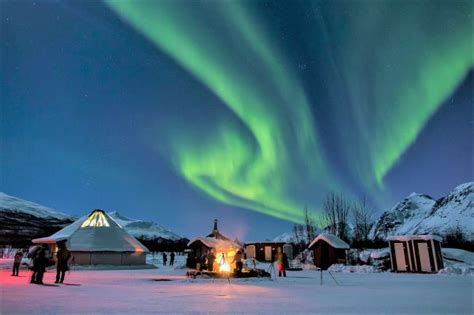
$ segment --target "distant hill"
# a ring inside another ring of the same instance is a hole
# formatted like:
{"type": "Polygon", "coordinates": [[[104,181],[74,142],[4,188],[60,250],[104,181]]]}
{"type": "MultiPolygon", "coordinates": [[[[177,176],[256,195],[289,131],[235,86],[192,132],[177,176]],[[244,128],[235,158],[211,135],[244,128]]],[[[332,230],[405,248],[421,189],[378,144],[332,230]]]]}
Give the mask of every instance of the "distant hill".
{"type": "Polygon", "coordinates": [[[75,218],[71,216],[47,207],[15,197],[0,192],[0,245],[10,245],[20,247],[28,246],[32,239],[49,235],[57,231],[67,225],[73,222],[75,218]]]}
{"type": "Polygon", "coordinates": [[[135,219],[131,219],[122,215],[116,211],[108,213],[117,223],[123,227],[132,235],[137,238],[143,239],[147,239],[151,240],[160,238],[164,239],[173,240],[177,240],[185,238],[163,227],[155,222],[149,221],[144,221],[135,219]]]}
{"type": "MultiPolygon", "coordinates": [[[[78,219],[72,216],[30,201],[8,195],[4,193],[0,192],[0,245],[10,245],[16,247],[25,247],[31,244],[31,240],[35,238],[44,237],[52,234],[78,219]]],[[[167,229],[152,221],[144,221],[128,218],[116,212],[110,212],[109,215],[128,232],[138,239],[151,250],[159,251],[164,250],[183,251],[189,240],[167,229]]]]}
{"type": "Polygon", "coordinates": [[[190,240],[171,231],[152,221],[144,221],[135,219],[131,219],[122,215],[115,211],[108,213],[117,223],[123,227],[132,235],[150,249],[150,251],[184,251],[189,241],[190,240]]]}

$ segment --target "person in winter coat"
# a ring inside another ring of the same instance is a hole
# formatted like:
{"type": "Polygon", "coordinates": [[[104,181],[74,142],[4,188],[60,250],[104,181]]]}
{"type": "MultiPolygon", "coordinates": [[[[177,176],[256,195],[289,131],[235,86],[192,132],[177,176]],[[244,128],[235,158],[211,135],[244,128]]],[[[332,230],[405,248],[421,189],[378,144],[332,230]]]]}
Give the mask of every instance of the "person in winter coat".
{"type": "Polygon", "coordinates": [[[242,263],[243,256],[240,250],[235,254],[233,261],[233,263],[235,263],[236,268],[236,272],[237,276],[240,276],[242,271],[243,265],[243,261],[242,263]]]}
{"type": "Polygon", "coordinates": [[[166,266],[167,264],[167,255],[164,251],[162,255],[163,261],[163,266],[166,266]]]}
{"type": "Polygon", "coordinates": [[[170,264],[168,265],[173,266],[174,266],[175,254],[176,253],[172,252],[170,254],[170,264]]]}
{"type": "Polygon", "coordinates": [[[288,259],[286,253],[283,253],[281,248],[279,246],[277,249],[276,259],[278,274],[279,277],[281,277],[283,273],[283,277],[286,277],[286,269],[288,268],[289,262],[288,264],[288,259]]]}
{"type": "Polygon", "coordinates": [[[70,260],[71,255],[69,251],[66,246],[66,242],[64,241],[58,243],[58,250],[56,254],[57,262],[57,268],[56,279],[55,283],[63,283],[65,277],[65,273],[69,270],[68,264],[69,258],[70,260]]]}
{"type": "Polygon", "coordinates": [[[23,256],[23,252],[21,251],[17,251],[14,257],[14,262],[12,272],[12,276],[18,276],[19,274],[19,270],[23,256]]]}
{"type": "Polygon", "coordinates": [[[210,250],[209,250],[206,257],[207,261],[207,270],[209,271],[213,271],[214,269],[214,263],[216,259],[216,257],[213,251],[213,249],[212,249],[210,250]]]}
{"type": "Polygon", "coordinates": [[[33,275],[32,273],[31,283],[39,284],[43,284],[43,276],[47,266],[48,260],[46,257],[45,249],[44,248],[40,248],[36,253],[36,255],[33,260],[33,275]]]}

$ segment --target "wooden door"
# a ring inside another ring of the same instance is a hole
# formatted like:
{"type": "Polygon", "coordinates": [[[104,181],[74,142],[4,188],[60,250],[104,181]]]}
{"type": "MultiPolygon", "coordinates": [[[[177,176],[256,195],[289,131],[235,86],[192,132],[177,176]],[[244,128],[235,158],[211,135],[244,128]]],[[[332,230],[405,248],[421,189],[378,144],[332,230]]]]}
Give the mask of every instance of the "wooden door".
{"type": "Polygon", "coordinates": [[[395,252],[396,260],[396,270],[399,271],[407,271],[407,258],[405,254],[405,248],[404,243],[399,242],[395,242],[397,243],[394,243],[395,252]]]}
{"type": "Polygon", "coordinates": [[[421,267],[421,271],[424,272],[431,272],[432,270],[431,271],[430,255],[428,245],[426,242],[421,242],[417,244],[418,248],[419,255],[421,267]]]}
{"type": "Polygon", "coordinates": [[[266,246],[264,247],[265,255],[265,261],[271,261],[272,259],[272,250],[271,246],[266,246]]]}
{"type": "Polygon", "coordinates": [[[255,245],[249,245],[246,247],[246,251],[247,257],[248,259],[252,258],[256,258],[256,249],[255,245]]]}

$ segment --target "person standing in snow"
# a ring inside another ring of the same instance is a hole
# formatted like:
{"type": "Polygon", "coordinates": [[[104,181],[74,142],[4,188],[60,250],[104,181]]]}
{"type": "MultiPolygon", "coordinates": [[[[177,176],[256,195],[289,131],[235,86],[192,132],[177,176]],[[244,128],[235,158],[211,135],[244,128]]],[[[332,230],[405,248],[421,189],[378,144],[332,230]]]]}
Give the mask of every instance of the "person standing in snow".
{"type": "Polygon", "coordinates": [[[206,258],[207,262],[207,270],[209,271],[213,271],[214,267],[214,264],[216,257],[214,254],[213,249],[210,249],[207,254],[206,258]]]}
{"type": "Polygon", "coordinates": [[[243,256],[240,250],[235,254],[233,261],[231,262],[234,263],[235,263],[237,276],[240,276],[243,266],[243,261],[242,263],[243,256]]]}
{"type": "Polygon", "coordinates": [[[283,253],[281,248],[279,246],[277,249],[276,259],[278,274],[279,277],[281,277],[283,273],[283,277],[286,277],[286,269],[288,266],[289,265],[288,260],[286,253],[283,253]]]}
{"type": "Polygon", "coordinates": [[[173,266],[174,266],[175,254],[176,253],[172,252],[170,254],[170,264],[168,265],[173,266]]]}
{"type": "Polygon", "coordinates": [[[167,256],[165,252],[164,251],[162,255],[163,261],[163,266],[166,266],[167,264],[167,256]]]}
{"type": "Polygon", "coordinates": [[[43,284],[43,276],[46,269],[47,264],[48,260],[46,257],[46,253],[44,248],[41,248],[37,251],[36,255],[33,260],[33,272],[32,277],[30,282],[32,283],[39,284],[43,284]]]}
{"type": "Polygon", "coordinates": [[[23,252],[21,251],[17,251],[14,257],[14,260],[12,272],[12,276],[18,276],[19,274],[19,270],[23,256],[23,252]]]}
{"type": "Polygon", "coordinates": [[[61,241],[63,242],[58,242],[58,250],[56,254],[57,262],[57,268],[56,279],[55,283],[63,283],[65,277],[65,273],[69,270],[68,263],[69,258],[70,259],[71,255],[69,251],[66,246],[66,241],[61,241]]]}

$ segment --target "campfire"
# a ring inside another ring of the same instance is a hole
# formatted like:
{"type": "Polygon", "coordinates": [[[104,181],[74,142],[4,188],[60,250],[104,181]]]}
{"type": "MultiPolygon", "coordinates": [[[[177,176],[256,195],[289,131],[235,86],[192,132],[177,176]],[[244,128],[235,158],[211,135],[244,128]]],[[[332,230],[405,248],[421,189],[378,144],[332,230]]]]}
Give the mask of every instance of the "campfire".
{"type": "Polygon", "coordinates": [[[213,266],[212,270],[215,270],[219,272],[226,273],[232,272],[235,266],[233,266],[232,262],[234,258],[236,252],[235,250],[231,248],[231,249],[227,250],[227,252],[222,251],[217,253],[216,256],[216,262],[218,267],[213,266]]]}
{"type": "MultiPolygon", "coordinates": [[[[188,243],[189,251],[187,266],[196,270],[188,272],[188,276],[194,278],[197,276],[214,277],[251,277],[266,276],[264,271],[259,271],[255,268],[243,268],[240,272],[236,272],[237,267],[235,259],[238,252],[244,253],[242,245],[220,233],[217,226],[217,220],[215,220],[213,229],[211,233],[204,237],[196,237],[188,243]]],[[[239,263],[243,263],[242,259],[237,259],[239,263]]]]}

